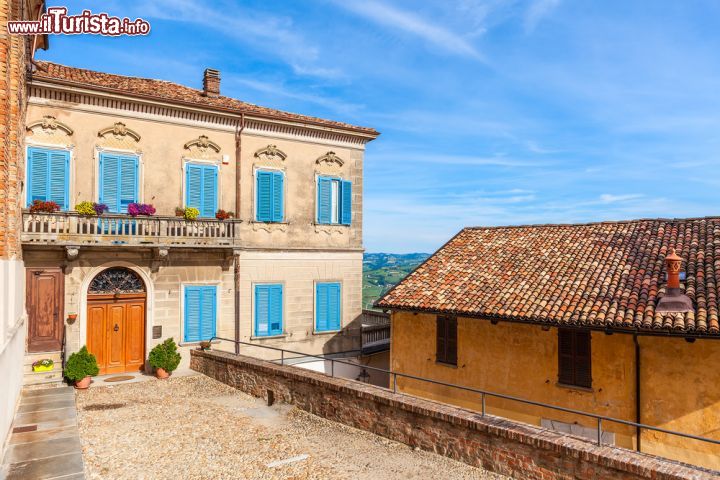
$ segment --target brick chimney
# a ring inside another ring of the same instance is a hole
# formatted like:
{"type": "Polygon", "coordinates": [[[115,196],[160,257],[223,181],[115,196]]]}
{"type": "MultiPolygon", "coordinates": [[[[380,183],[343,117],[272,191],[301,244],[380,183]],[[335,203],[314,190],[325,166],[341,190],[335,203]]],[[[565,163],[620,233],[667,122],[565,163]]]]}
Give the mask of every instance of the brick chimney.
{"type": "Polygon", "coordinates": [[[686,295],[685,295],[680,287],[680,282],[679,278],[681,269],[682,258],[677,255],[675,249],[671,249],[669,254],[665,257],[667,276],[667,282],[665,295],[659,301],[656,310],[657,312],[678,313],[688,312],[693,310],[692,300],[686,295]]]}
{"type": "Polygon", "coordinates": [[[203,85],[203,95],[212,98],[216,98],[220,96],[220,74],[219,70],[207,68],[204,72],[203,85]]]}

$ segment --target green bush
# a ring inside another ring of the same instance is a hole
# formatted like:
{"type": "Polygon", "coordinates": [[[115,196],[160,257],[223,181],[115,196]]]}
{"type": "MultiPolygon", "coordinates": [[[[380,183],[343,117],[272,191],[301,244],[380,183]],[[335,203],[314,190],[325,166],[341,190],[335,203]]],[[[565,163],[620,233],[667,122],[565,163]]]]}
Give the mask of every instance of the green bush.
{"type": "Polygon", "coordinates": [[[73,382],[75,382],[83,379],[87,376],[94,376],[98,374],[99,370],[95,356],[87,351],[86,346],[83,346],[78,352],[71,354],[65,367],[64,376],[73,382]]]}
{"type": "Polygon", "coordinates": [[[168,373],[174,371],[178,366],[182,357],[177,351],[177,347],[173,339],[174,338],[169,338],[162,343],[154,347],[149,354],[149,362],[152,367],[157,368],[161,368],[168,372],[168,373]]]}

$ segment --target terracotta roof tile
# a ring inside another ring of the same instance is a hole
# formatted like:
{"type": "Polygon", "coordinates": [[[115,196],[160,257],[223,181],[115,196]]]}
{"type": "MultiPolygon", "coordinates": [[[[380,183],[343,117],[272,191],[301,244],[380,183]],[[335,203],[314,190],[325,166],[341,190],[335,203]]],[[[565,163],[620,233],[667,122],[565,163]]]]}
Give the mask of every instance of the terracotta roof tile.
{"type": "Polygon", "coordinates": [[[573,225],[548,225],[509,227],[467,228],[463,230],[377,302],[378,307],[389,309],[438,312],[558,325],[581,325],[639,330],[665,330],[681,333],[720,335],[718,318],[720,290],[720,218],[658,219],[573,225]],[[674,247],[682,258],[686,279],[683,283],[686,294],[694,301],[695,311],[683,314],[662,314],[655,312],[656,303],[665,293],[665,255],[674,247]]]}
{"type": "Polygon", "coordinates": [[[352,131],[363,135],[376,136],[380,134],[374,129],[303,115],[281,111],[244,102],[233,98],[221,96],[216,98],[206,97],[201,90],[162,80],[125,76],[72,67],[44,61],[37,61],[38,68],[32,75],[33,79],[64,83],[138,97],[142,97],[191,105],[238,114],[242,113],[263,117],[305,123],[352,131]]]}

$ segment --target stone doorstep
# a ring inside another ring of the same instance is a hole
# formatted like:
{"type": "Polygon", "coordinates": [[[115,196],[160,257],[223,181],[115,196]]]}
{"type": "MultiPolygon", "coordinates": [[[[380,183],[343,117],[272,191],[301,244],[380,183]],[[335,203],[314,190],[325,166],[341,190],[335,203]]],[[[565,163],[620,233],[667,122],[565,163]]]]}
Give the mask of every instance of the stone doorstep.
{"type": "Polygon", "coordinates": [[[25,397],[30,397],[48,395],[71,394],[74,396],[74,388],[70,386],[58,386],[54,387],[47,387],[39,389],[27,390],[29,389],[23,389],[22,396],[25,397]]]}
{"type": "Polygon", "coordinates": [[[29,397],[25,396],[21,397],[20,404],[21,405],[40,404],[52,401],[62,400],[66,400],[74,402],[74,395],[63,394],[53,395],[31,396],[29,397]]]}
{"type": "Polygon", "coordinates": [[[29,403],[21,403],[17,410],[18,414],[32,413],[37,412],[48,411],[71,407],[75,406],[74,398],[63,396],[43,396],[45,397],[38,397],[44,400],[41,401],[29,403]]]}

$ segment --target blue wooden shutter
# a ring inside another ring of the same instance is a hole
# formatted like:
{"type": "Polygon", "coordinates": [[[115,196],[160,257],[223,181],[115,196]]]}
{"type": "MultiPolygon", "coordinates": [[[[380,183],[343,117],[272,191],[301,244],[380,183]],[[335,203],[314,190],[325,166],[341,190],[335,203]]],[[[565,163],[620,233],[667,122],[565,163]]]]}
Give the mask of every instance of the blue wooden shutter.
{"type": "Polygon", "coordinates": [[[201,291],[196,287],[187,286],[185,289],[185,306],[184,315],[185,319],[184,332],[184,342],[194,342],[199,341],[201,335],[200,332],[201,305],[201,291]]]}
{"type": "Polygon", "coordinates": [[[269,306],[269,319],[270,335],[279,335],[283,333],[283,296],[282,285],[271,285],[269,295],[270,299],[269,306]]]}
{"type": "Polygon", "coordinates": [[[352,216],[352,182],[343,180],[341,183],[341,194],[340,192],[341,200],[341,213],[340,211],[341,222],[339,223],[346,225],[350,225],[352,216]]]}
{"type": "Polygon", "coordinates": [[[217,192],[217,176],[218,174],[217,167],[210,165],[203,167],[202,192],[202,207],[199,208],[202,217],[214,217],[217,210],[217,201],[218,197],[217,192]]]}
{"type": "Polygon", "coordinates": [[[340,285],[336,283],[328,285],[328,330],[339,330],[340,328],[341,299],[340,292],[340,285]]]}
{"type": "Polygon", "coordinates": [[[200,330],[201,340],[209,340],[216,335],[216,308],[217,304],[216,297],[217,287],[213,286],[200,287],[202,291],[201,300],[201,325],[200,330]]]}
{"type": "Polygon", "coordinates": [[[216,335],[217,286],[185,286],[185,306],[184,315],[185,319],[184,334],[184,342],[193,342],[209,340],[216,335]]]}
{"type": "Polygon", "coordinates": [[[28,196],[27,203],[30,204],[35,200],[39,200],[46,201],[47,199],[49,186],[48,186],[49,152],[33,148],[28,149],[28,187],[27,185],[28,196]]]}
{"type": "Polygon", "coordinates": [[[325,224],[331,223],[331,203],[332,181],[330,178],[320,177],[318,179],[318,223],[325,224]]]}
{"type": "Polygon", "coordinates": [[[100,161],[100,203],[107,204],[110,213],[120,213],[119,194],[119,157],[113,155],[101,154],[100,161]]]}
{"type": "Polygon", "coordinates": [[[341,297],[341,288],[339,283],[318,283],[316,286],[316,331],[332,331],[340,329],[341,297]]]}
{"type": "Polygon", "coordinates": [[[316,324],[315,329],[318,331],[324,331],[329,330],[328,323],[328,284],[318,283],[316,286],[316,324]]]}
{"type": "Polygon", "coordinates": [[[128,204],[137,202],[138,184],[138,159],[135,157],[119,157],[119,201],[120,211],[127,214],[128,204]]]}
{"type": "Polygon", "coordinates": [[[69,169],[69,152],[65,151],[50,151],[49,162],[48,199],[57,203],[63,211],[69,209],[69,193],[68,189],[69,169]]]}
{"type": "Polygon", "coordinates": [[[262,171],[257,171],[256,200],[256,221],[269,222],[273,220],[272,195],[273,176],[272,172],[262,171]]]}
{"type": "Polygon", "coordinates": [[[282,222],[284,215],[284,176],[282,172],[272,172],[272,222],[282,222]]]}
{"type": "Polygon", "coordinates": [[[122,156],[103,153],[100,157],[100,203],[107,204],[110,213],[127,213],[128,204],[137,202],[138,192],[138,181],[139,177],[138,168],[138,158],[131,156],[122,156]]]}
{"type": "Polygon", "coordinates": [[[190,207],[195,208],[202,212],[202,166],[186,163],[186,207],[190,207]]]}
{"type": "Polygon", "coordinates": [[[267,336],[269,333],[268,317],[269,307],[269,286],[265,285],[256,285],[255,290],[255,336],[267,336]]]}

